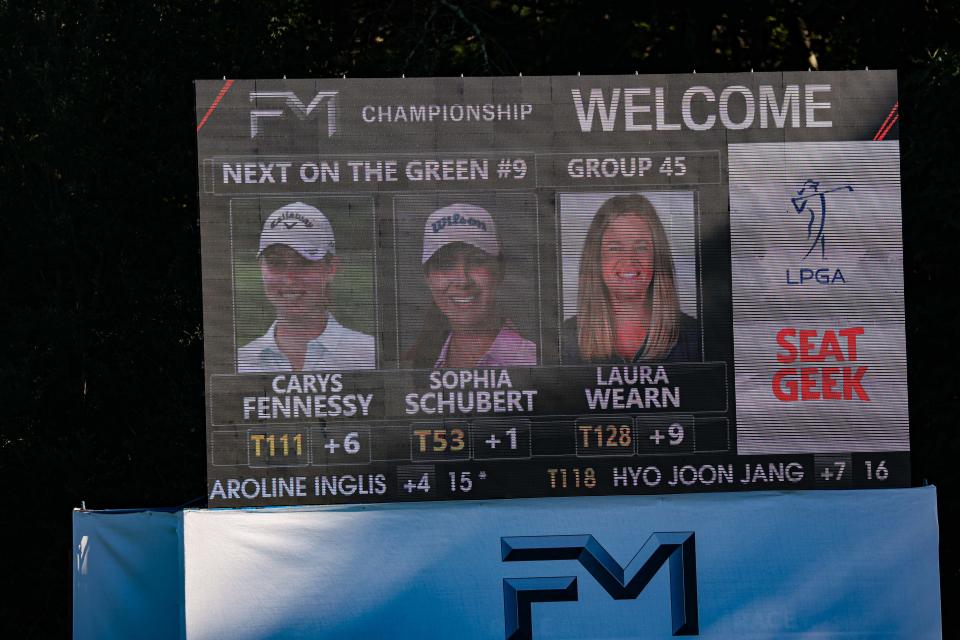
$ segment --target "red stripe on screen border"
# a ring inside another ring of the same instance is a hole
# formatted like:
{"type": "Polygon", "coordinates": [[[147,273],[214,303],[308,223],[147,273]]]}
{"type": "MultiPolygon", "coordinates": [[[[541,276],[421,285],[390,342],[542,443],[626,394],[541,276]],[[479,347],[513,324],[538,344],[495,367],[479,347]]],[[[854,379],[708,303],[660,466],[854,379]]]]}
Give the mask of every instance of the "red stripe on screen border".
{"type": "Polygon", "coordinates": [[[875,141],[882,141],[888,134],[893,125],[896,123],[899,118],[898,107],[899,101],[896,101],[880,128],[872,139],[875,141]]]}
{"type": "Polygon", "coordinates": [[[234,82],[233,78],[225,81],[223,86],[203,117],[197,126],[195,131],[199,132],[215,110],[225,95],[229,90],[234,82]]]}

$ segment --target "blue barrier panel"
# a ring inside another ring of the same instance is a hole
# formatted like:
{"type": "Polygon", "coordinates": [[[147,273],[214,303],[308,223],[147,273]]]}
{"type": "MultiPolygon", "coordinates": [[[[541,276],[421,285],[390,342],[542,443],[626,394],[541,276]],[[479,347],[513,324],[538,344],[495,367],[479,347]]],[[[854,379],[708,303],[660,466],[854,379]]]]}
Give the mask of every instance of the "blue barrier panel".
{"type": "Polygon", "coordinates": [[[183,618],[182,511],[88,511],[74,510],[73,515],[73,637],[77,639],[106,639],[110,638],[169,639],[182,634],[183,618]]]}
{"type": "Polygon", "coordinates": [[[938,638],[941,634],[935,489],[929,488],[891,490],[574,498],[352,506],[165,512],[74,512],[74,637],[81,638],[658,638],[689,636],[708,638],[938,638]]]}
{"type": "Polygon", "coordinates": [[[686,634],[708,638],[856,637],[935,638],[940,636],[938,532],[933,488],[896,490],[551,499],[342,507],[277,508],[264,510],[186,511],[184,524],[186,628],[188,638],[523,638],[667,638],[686,634]]]}

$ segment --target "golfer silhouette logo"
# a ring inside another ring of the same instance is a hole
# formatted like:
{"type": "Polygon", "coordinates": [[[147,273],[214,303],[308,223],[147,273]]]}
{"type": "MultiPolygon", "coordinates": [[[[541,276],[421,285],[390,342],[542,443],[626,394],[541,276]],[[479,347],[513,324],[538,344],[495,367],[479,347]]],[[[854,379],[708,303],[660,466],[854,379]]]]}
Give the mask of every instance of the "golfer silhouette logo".
{"type": "Polygon", "coordinates": [[[804,256],[804,260],[819,246],[821,258],[825,258],[825,250],[826,240],[825,229],[827,214],[827,194],[842,191],[855,191],[851,185],[846,185],[827,190],[821,191],[819,181],[807,179],[796,193],[796,197],[790,198],[797,214],[804,214],[808,215],[807,230],[807,240],[812,242],[804,256]]]}

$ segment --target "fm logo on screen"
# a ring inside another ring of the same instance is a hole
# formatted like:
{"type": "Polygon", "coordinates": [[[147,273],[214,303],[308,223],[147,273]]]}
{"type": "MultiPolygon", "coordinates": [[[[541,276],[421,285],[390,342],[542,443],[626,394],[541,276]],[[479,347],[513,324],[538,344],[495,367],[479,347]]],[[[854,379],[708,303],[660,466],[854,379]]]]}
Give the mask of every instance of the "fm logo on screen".
{"type": "MultiPolygon", "coordinates": [[[[826,259],[827,253],[826,248],[827,244],[826,231],[828,194],[846,191],[850,192],[855,191],[850,184],[830,189],[822,189],[819,181],[807,179],[796,192],[797,196],[790,198],[795,213],[806,218],[806,240],[808,247],[802,259],[805,260],[813,254],[815,260],[819,252],[820,259],[826,259]]],[[[810,282],[825,285],[847,283],[839,267],[823,267],[815,269],[808,267],[802,267],[791,273],[791,269],[786,269],[786,280],[788,285],[802,285],[810,282]]]]}
{"type": "Polygon", "coordinates": [[[784,402],[816,400],[857,400],[870,403],[870,398],[863,385],[863,379],[868,370],[868,366],[854,366],[850,364],[858,361],[857,339],[865,333],[864,327],[849,327],[838,330],[826,329],[822,333],[816,329],[807,329],[788,327],[777,332],[776,339],[779,348],[775,358],[780,364],[799,365],[782,368],[773,376],[772,390],[777,399],[784,402]],[[834,366],[802,366],[802,365],[829,363],[834,366]]]}
{"type": "MultiPolygon", "coordinates": [[[[695,541],[694,532],[658,532],[651,535],[626,567],[622,567],[592,535],[574,535],[501,537],[502,561],[507,562],[534,561],[577,560],[613,599],[620,600],[635,600],[665,563],[669,565],[671,623],[674,637],[699,634],[695,541]]],[[[532,604],[538,602],[578,601],[577,577],[573,576],[508,578],[503,580],[505,626],[505,637],[509,640],[532,639],[532,604]]]]}
{"type": "Polygon", "coordinates": [[[288,111],[293,113],[300,121],[305,121],[314,117],[321,111],[325,111],[327,124],[327,136],[332,137],[337,130],[336,120],[337,106],[337,91],[319,91],[306,105],[293,91],[256,91],[250,93],[250,102],[256,103],[258,107],[265,104],[275,104],[284,108],[259,108],[250,110],[250,134],[251,140],[259,135],[264,124],[261,120],[270,118],[281,119],[286,117],[288,111]]]}

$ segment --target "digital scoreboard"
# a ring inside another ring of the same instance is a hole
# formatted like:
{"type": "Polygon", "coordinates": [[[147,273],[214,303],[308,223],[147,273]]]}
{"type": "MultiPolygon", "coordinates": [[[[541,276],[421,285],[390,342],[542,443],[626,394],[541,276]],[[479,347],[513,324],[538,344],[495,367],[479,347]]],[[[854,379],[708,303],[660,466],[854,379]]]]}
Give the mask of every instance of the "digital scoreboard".
{"type": "Polygon", "coordinates": [[[909,458],[896,73],[861,71],[639,76],[197,81],[196,85],[202,244],[209,505],[215,507],[619,494],[909,486],[909,458]]]}

